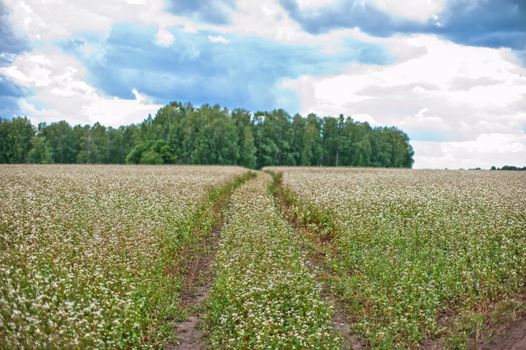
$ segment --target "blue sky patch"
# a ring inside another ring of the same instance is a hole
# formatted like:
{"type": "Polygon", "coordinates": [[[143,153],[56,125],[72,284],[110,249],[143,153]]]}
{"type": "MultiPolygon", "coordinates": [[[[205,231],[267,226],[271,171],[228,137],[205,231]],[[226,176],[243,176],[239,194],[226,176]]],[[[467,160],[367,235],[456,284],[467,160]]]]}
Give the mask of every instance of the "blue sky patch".
{"type": "Polygon", "coordinates": [[[407,132],[407,133],[411,140],[418,141],[425,141],[442,142],[450,140],[450,137],[447,136],[442,134],[436,133],[429,131],[430,132],[423,131],[419,131],[417,132],[407,132]]]}
{"type": "Polygon", "coordinates": [[[229,23],[229,12],[236,8],[235,1],[231,0],[168,0],[169,8],[170,12],[176,15],[181,15],[188,16],[196,20],[206,22],[217,24],[225,24],[229,23]]]}

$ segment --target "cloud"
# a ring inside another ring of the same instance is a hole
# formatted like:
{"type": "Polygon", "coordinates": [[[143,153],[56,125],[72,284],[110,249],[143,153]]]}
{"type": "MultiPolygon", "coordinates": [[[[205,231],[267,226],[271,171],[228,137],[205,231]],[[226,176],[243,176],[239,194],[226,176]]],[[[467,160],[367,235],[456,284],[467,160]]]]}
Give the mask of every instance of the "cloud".
{"type": "MultiPolygon", "coordinates": [[[[354,114],[370,114],[380,125],[394,125],[403,128],[416,143],[416,167],[430,167],[434,151],[438,160],[440,152],[461,153],[463,149],[472,150],[483,149],[482,144],[489,139],[480,136],[493,134],[508,135],[500,137],[491,136],[492,144],[497,145],[501,142],[504,149],[518,150],[518,148],[506,148],[510,143],[505,140],[513,139],[513,146],[521,142],[522,138],[515,140],[516,135],[524,135],[522,129],[526,122],[526,71],[514,57],[509,49],[497,49],[462,46],[436,37],[419,35],[402,39],[397,37],[392,40],[397,44],[402,40],[406,46],[420,48],[413,50],[413,55],[402,55],[394,64],[384,65],[352,64],[345,73],[325,76],[304,76],[286,81],[285,85],[300,94],[301,109],[303,113],[315,112],[321,115],[354,114]],[[427,144],[435,150],[427,155],[419,153],[419,149],[427,149],[427,144]]],[[[454,167],[454,159],[446,157],[437,162],[435,167],[450,161],[447,166],[454,167]]],[[[492,152],[475,153],[472,158],[483,163],[485,155],[492,152]]],[[[518,151],[513,154],[516,163],[524,162],[523,154],[518,151]]]]}
{"type": "Polygon", "coordinates": [[[282,85],[283,79],[297,77],[303,74],[329,74],[341,70],[351,61],[361,62],[372,58],[382,62],[387,60],[384,50],[376,45],[347,39],[345,48],[330,54],[323,53],[319,46],[281,43],[255,37],[236,37],[227,45],[210,45],[210,41],[218,43],[225,43],[226,38],[216,32],[187,32],[183,29],[170,29],[169,33],[178,37],[169,45],[168,39],[160,46],[160,31],[157,26],[147,26],[125,23],[114,25],[109,34],[84,33],[71,35],[66,40],[58,41],[60,49],[49,47],[35,50],[20,57],[0,71],[2,76],[32,91],[32,95],[20,100],[19,107],[26,113],[42,120],[46,118],[75,120],[75,122],[88,122],[102,119],[111,124],[120,119],[124,124],[141,120],[145,113],[154,111],[159,105],[173,100],[190,101],[195,104],[216,103],[232,108],[240,107],[255,111],[276,108],[284,108],[292,112],[299,110],[297,95],[282,85]],[[132,88],[153,99],[146,102],[138,100],[132,88]],[[127,108],[137,112],[136,118],[125,119],[127,108]],[[119,114],[116,105],[124,111],[119,114]]]}
{"type": "MultiPolygon", "coordinates": [[[[8,10],[0,0],[0,69],[11,64],[19,54],[29,49],[28,44],[24,38],[15,31],[10,20],[8,10]]],[[[17,102],[20,97],[25,95],[27,91],[4,75],[0,74],[0,117],[10,117],[21,114],[17,102]]]]}
{"type": "Polygon", "coordinates": [[[94,99],[88,104],[82,107],[82,111],[84,115],[89,116],[91,122],[100,121],[104,124],[116,127],[130,123],[136,123],[140,122],[149,114],[154,114],[162,105],[152,103],[151,99],[132,88],[134,99],[129,99],[109,98],[105,97],[94,99]]]}
{"type": "Polygon", "coordinates": [[[4,65],[9,63],[15,55],[20,53],[28,49],[28,45],[24,38],[14,31],[11,21],[9,17],[8,9],[0,1],[0,38],[2,38],[0,41],[0,66],[4,65]]]}
{"type": "Polygon", "coordinates": [[[433,33],[463,44],[498,48],[507,47],[520,50],[526,48],[526,4],[517,0],[503,0],[499,1],[491,0],[452,0],[448,1],[440,0],[397,1],[379,0],[366,1],[362,0],[341,0],[324,7],[306,8],[299,6],[298,0],[280,0],[283,6],[292,18],[298,22],[308,32],[318,34],[341,28],[352,28],[357,27],[361,30],[372,35],[381,36],[388,36],[398,33],[410,34],[415,33],[433,33]]]}
{"type": "Polygon", "coordinates": [[[165,29],[159,29],[156,34],[155,37],[155,43],[160,46],[164,47],[168,47],[172,45],[175,40],[175,38],[171,32],[165,29]]]}
{"type": "MultiPolygon", "coordinates": [[[[112,21],[108,13],[106,14],[102,11],[93,11],[94,2],[81,3],[62,0],[53,0],[48,2],[32,1],[4,0],[9,8],[11,13],[10,17],[14,24],[31,40],[41,40],[63,38],[68,36],[73,32],[81,31],[90,32],[108,32],[111,28],[112,21]]],[[[112,7],[110,2],[105,10],[107,11],[112,7]]],[[[101,5],[98,9],[103,10],[105,9],[101,5]]],[[[113,10],[120,10],[113,6],[113,10]]]]}
{"type": "Polygon", "coordinates": [[[436,33],[443,35],[453,41],[469,45],[492,47],[496,48],[503,47],[507,47],[517,49],[522,49],[526,48],[526,4],[520,0],[487,0],[483,1],[463,0],[451,0],[449,4],[440,15],[441,26],[435,29],[436,33]]]}
{"type": "Polygon", "coordinates": [[[479,168],[488,169],[492,166],[501,167],[505,165],[523,165],[526,158],[526,135],[516,134],[487,133],[479,135],[476,139],[468,141],[456,142],[435,142],[413,141],[412,144],[418,157],[414,167],[421,168],[462,168],[467,169],[481,167],[479,168]]]}
{"type": "Polygon", "coordinates": [[[340,1],[333,2],[331,5],[321,8],[301,8],[296,0],[280,0],[281,5],[286,9],[290,16],[300,24],[302,28],[311,33],[318,34],[340,28],[349,28],[358,27],[368,33],[379,35],[388,35],[407,26],[405,22],[392,17],[375,7],[371,2],[354,0],[340,1]]]}
{"type": "Polygon", "coordinates": [[[448,134],[451,134],[452,128],[443,118],[429,114],[429,108],[423,108],[414,115],[408,116],[400,120],[397,124],[405,131],[411,135],[413,140],[422,140],[429,141],[442,140],[446,139],[448,134]]]}
{"type": "Polygon", "coordinates": [[[165,0],[127,0],[85,1],[51,0],[44,1],[34,0],[3,0],[8,11],[10,21],[19,34],[27,38],[29,42],[38,46],[44,43],[50,43],[67,40],[73,35],[78,34],[106,37],[110,34],[114,25],[118,23],[134,23],[140,25],[155,26],[162,32],[168,28],[178,26],[194,30],[195,25],[190,18],[178,17],[168,11],[169,3],[165,0]]]}
{"type": "Polygon", "coordinates": [[[221,35],[208,35],[208,40],[213,43],[219,43],[226,44],[230,43],[230,41],[221,35]]]}
{"type": "Polygon", "coordinates": [[[300,9],[305,10],[309,9],[310,10],[314,9],[318,9],[334,4],[334,1],[320,0],[297,0],[297,3],[300,9]]]}
{"type": "Polygon", "coordinates": [[[56,121],[66,119],[72,123],[91,124],[98,121],[105,125],[117,126],[142,121],[149,113],[153,113],[162,106],[151,102],[149,98],[135,90],[132,90],[134,97],[129,99],[112,97],[101,94],[95,88],[85,81],[85,69],[77,60],[56,50],[41,50],[19,55],[11,66],[0,68],[0,75],[9,78],[18,85],[31,90],[33,94],[26,96],[18,96],[17,104],[21,111],[31,117],[34,122],[48,121],[56,121]]]}
{"type": "Polygon", "coordinates": [[[412,0],[409,6],[407,1],[401,0],[372,0],[372,4],[378,9],[393,16],[401,19],[421,22],[425,22],[431,19],[437,20],[437,15],[444,9],[446,1],[444,0],[412,0]]]}
{"type": "Polygon", "coordinates": [[[21,87],[5,77],[0,73],[0,117],[10,117],[15,116],[20,114],[20,110],[18,104],[18,98],[25,96],[27,92],[21,87]]]}
{"type": "Polygon", "coordinates": [[[23,88],[19,86],[12,81],[1,75],[0,76],[0,96],[13,97],[20,97],[26,95],[26,93],[23,88]]]}

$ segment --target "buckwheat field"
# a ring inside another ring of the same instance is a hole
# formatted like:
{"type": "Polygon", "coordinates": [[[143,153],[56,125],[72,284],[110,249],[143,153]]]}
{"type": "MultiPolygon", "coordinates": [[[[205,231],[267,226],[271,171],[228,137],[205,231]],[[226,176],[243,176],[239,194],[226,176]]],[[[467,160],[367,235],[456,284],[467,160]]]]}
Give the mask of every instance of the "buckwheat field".
{"type": "MultiPolygon", "coordinates": [[[[284,185],[294,199],[294,210],[300,221],[307,223],[314,221],[321,222],[327,233],[323,239],[328,263],[334,274],[335,284],[353,316],[356,329],[372,347],[388,349],[420,346],[422,340],[446,335],[455,316],[471,310],[483,310],[496,301],[502,300],[524,288],[526,268],[526,174],[516,172],[337,169],[272,168],[276,172],[282,172],[284,185]]],[[[465,346],[465,342],[459,345],[450,339],[449,346],[465,346]]]]}
{"type": "Polygon", "coordinates": [[[351,168],[301,168],[273,167],[257,173],[238,167],[188,166],[18,166],[0,166],[0,349],[204,349],[456,349],[475,348],[503,327],[506,315],[520,319],[526,330],[524,294],[526,279],[526,176],[525,172],[412,170],[351,168]]]}
{"type": "Polygon", "coordinates": [[[176,252],[191,241],[197,218],[207,199],[208,191],[227,182],[244,173],[245,169],[234,167],[155,167],[106,166],[1,166],[0,171],[0,326],[0,348],[9,349],[125,348],[159,346],[170,331],[163,328],[165,318],[177,318],[179,313],[178,294],[180,281],[176,252]]]}

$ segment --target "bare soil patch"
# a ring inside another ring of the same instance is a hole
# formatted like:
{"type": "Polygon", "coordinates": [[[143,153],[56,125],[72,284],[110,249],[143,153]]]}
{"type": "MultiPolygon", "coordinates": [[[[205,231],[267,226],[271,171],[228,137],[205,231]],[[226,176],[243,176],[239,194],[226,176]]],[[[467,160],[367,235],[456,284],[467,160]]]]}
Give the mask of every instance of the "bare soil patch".
{"type": "Polygon", "coordinates": [[[487,343],[476,347],[477,349],[486,350],[526,350],[526,318],[523,318],[507,326],[503,333],[497,336],[493,339],[487,343]]]}
{"type": "Polygon", "coordinates": [[[203,246],[204,252],[195,252],[190,258],[183,282],[181,298],[183,306],[190,314],[185,321],[177,323],[174,328],[177,339],[177,343],[168,345],[167,349],[173,350],[177,349],[184,350],[197,350],[206,349],[207,345],[206,339],[203,328],[203,310],[213,283],[213,264],[220,235],[220,230],[216,228],[208,239],[204,242],[203,246]]]}
{"type": "MultiPolygon", "coordinates": [[[[526,313],[524,309],[518,314],[513,314],[513,317],[504,317],[501,323],[495,328],[495,335],[488,340],[473,340],[471,343],[471,348],[483,350],[526,350],[526,313]]],[[[526,290],[524,290],[516,299],[522,304],[526,303],[526,290]]]]}

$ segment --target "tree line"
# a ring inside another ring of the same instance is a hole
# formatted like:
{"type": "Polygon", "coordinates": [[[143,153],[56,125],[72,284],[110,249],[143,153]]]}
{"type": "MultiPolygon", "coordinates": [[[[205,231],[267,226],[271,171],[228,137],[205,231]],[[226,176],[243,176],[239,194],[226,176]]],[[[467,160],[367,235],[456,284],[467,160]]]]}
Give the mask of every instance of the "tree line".
{"type": "Polygon", "coordinates": [[[26,116],[9,119],[0,119],[0,163],[63,163],[154,164],[205,164],[238,165],[250,168],[259,168],[272,165],[315,166],[411,167],[413,163],[413,150],[405,133],[394,127],[371,127],[368,123],[355,121],[350,117],[320,117],[314,114],[303,117],[298,114],[292,116],[280,109],[267,112],[252,113],[241,109],[230,110],[217,106],[204,105],[196,108],[189,103],[172,102],[158,110],[154,118],[150,116],[141,123],[122,126],[118,128],[106,127],[100,124],[71,126],[65,121],[48,124],[41,123],[36,128],[26,116]]]}
{"type": "Polygon", "coordinates": [[[499,168],[494,166],[491,167],[490,170],[494,170],[511,171],[526,171],[526,166],[521,167],[510,165],[506,165],[504,166],[499,168]]]}

